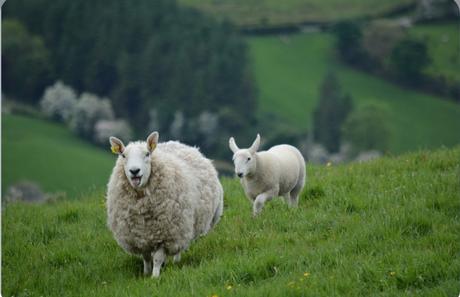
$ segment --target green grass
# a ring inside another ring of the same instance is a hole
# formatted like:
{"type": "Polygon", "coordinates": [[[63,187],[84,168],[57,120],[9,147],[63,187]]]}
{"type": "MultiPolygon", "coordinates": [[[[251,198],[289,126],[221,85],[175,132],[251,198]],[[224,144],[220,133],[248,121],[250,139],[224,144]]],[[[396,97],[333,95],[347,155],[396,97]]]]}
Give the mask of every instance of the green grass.
{"type": "Polygon", "coordinates": [[[159,280],[141,277],[142,262],[139,258],[126,254],[115,242],[105,225],[106,217],[102,190],[81,200],[72,200],[40,205],[10,204],[2,212],[2,293],[4,297],[20,296],[212,296],[336,296],[457,296],[460,289],[460,183],[460,148],[432,152],[424,151],[394,158],[385,158],[370,163],[325,167],[308,167],[309,179],[298,209],[290,209],[279,199],[269,202],[259,217],[251,218],[251,207],[236,179],[224,179],[225,199],[225,213],[218,226],[207,236],[194,243],[179,264],[168,264],[163,270],[159,280]]]}
{"type": "Polygon", "coordinates": [[[368,102],[376,102],[386,107],[388,111],[392,136],[390,140],[390,152],[398,153],[421,148],[434,148],[443,145],[450,146],[460,143],[460,135],[455,127],[460,127],[460,105],[450,102],[446,99],[399,87],[363,72],[358,71],[338,63],[335,57],[333,49],[333,39],[331,35],[322,33],[291,35],[283,37],[252,37],[248,39],[253,60],[255,76],[259,90],[259,115],[264,117],[268,113],[280,114],[291,126],[305,132],[311,125],[312,120],[311,116],[319,96],[319,86],[328,69],[334,69],[337,73],[344,91],[352,95],[354,102],[358,105],[368,102]]]}
{"type": "Polygon", "coordinates": [[[450,22],[452,23],[436,24],[427,24],[414,26],[410,31],[411,35],[426,41],[428,46],[429,53],[432,59],[432,63],[427,69],[426,73],[431,76],[437,77],[440,76],[444,76],[447,80],[452,81],[460,82],[460,24],[457,22],[450,22]]]}
{"type": "Polygon", "coordinates": [[[236,0],[232,1],[208,0],[179,0],[179,3],[197,8],[218,18],[228,18],[240,26],[247,27],[267,27],[306,22],[327,22],[360,17],[381,15],[416,2],[412,0],[389,0],[385,1],[369,0],[351,0],[347,1],[333,0],[287,0],[283,1],[275,0],[236,0]]]}
{"type": "Polygon", "coordinates": [[[92,188],[101,187],[107,183],[114,161],[109,152],[95,147],[77,138],[66,127],[53,123],[28,117],[13,115],[2,115],[2,193],[12,184],[22,180],[27,180],[37,182],[42,186],[45,191],[65,191],[71,196],[78,196],[87,192],[92,188]]]}

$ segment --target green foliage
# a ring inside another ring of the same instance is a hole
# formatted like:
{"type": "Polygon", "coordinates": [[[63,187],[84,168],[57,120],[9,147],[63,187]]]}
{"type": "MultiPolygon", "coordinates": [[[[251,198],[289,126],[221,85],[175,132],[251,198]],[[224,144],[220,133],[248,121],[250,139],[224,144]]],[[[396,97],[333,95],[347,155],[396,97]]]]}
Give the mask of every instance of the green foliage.
{"type": "Polygon", "coordinates": [[[2,22],[2,92],[15,95],[17,99],[27,103],[37,103],[42,94],[44,87],[48,85],[51,81],[52,71],[51,59],[50,54],[41,37],[30,33],[18,20],[6,18],[2,22]]]}
{"type": "Polygon", "coordinates": [[[142,260],[126,253],[118,246],[107,228],[103,192],[97,191],[83,199],[40,205],[9,204],[2,213],[2,296],[9,296],[212,296],[346,296],[456,296],[460,289],[460,224],[458,217],[460,207],[458,175],[459,171],[460,148],[430,152],[424,151],[395,158],[384,158],[371,163],[342,166],[317,166],[308,168],[309,180],[297,209],[290,209],[278,198],[270,202],[258,218],[251,218],[251,208],[237,179],[222,179],[225,192],[225,211],[221,221],[213,231],[193,244],[178,264],[167,263],[159,279],[142,277],[142,260]]]}
{"type": "Polygon", "coordinates": [[[22,180],[28,180],[38,182],[46,192],[65,191],[70,197],[77,197],[87,192],[90,188],[103,187],[107,182],[114,162],[109,153],[108,147],[106,152],[78,139],[66,128],[57,124],[22,116],[2,115],[2,194],[11,185],[22,180]]]}
{"type": "Polygon", "coordinates": [[[344,92],[353,95],[353,101],[356,106],[366,103],[373,102],[386,105],[387,107],[389,125],[392,132],[389,145],[389,153],[399,153],[421,148],[434,148],[442,145],[452,146],[460,143],[460,135],[454,127],[460,127],[460,105],[451,102],[445,97],[430,95],[425,92],[419,92],[390,83],[364,72],[356,70],[340,63],[334,57],[334,40],[331,35],[320,33],[292,35],[280,38],[276,36],[258,37],[252,37],[248,39],[254,64],[255,75],[259,91],[259,116],[270,113],[278,115],[293,128],[298,129],[302,134],[311,129],[313,111],[317,103],[321,81],[329,69],[334,69],[341,83],[344,92]]]}
{"type": "Polygon", "coordinates": [[[428,54],[427,47],[425,43],[421,41],[413,39],[404,39],[397,44],[393,50],[390,57],[390,61],[393,70],[398,78],[410,84],[416,84],[420,82],[423,71],[430,63],[430,58],[428,54]]]}
{"type": "Polygon", "coordinates": [[[338,79],[334,73],[330,72],[326,76],[322,82],[318,104],[313,114],[313,132],[315,141],[324,145],[329,152],[335,152],[339,151],[342,138],[341,131],[343,123],[353,108],[353,103],[350,96],[342,94],[341,88],[338,79]]]}
{"type": "Polygon", "coordinates": [[[4,9],[4,15],[18,17],[33,33],[42,35],[52,55],[57,77],[80,92],[84,91],[111,98],[118,117],[129,119],[139,137],[148,133],[149,111],[154,108],[160,112],[160,129],[164,131],[168,129],[175,111],[182,110],[187,117],[198,115],[204,108],[213,113],[224,107],[233,109],[242,117],[252,117],[256,106],[254,89],[246,52],[246,44],[233,26],[227,22],[218,22],[191,9],[179,7],[171,0],[110,1],[104,0],[90,1],[43,0],[37,1],[20,0],[6,2],[4,9]]]}
{"type": "Polygon", "coordinates": [[[363,36],[360,25],[355,22],[349,21],[338,22],[335,26],[334,24],[333,32],[336,37],[336,46],[341,59],[346,63],[353,65],[360,66],[365,66],[368,59],[367,54],[364,50],[362,46],[362,38],[363,36]]]}
{"type": "Polygon", "coordinates": [[[361,106],[350,114],[343,125],[343,138],[352,144],[353,151],[356,153],[362,151],[377,150],[383,152],[387,151],[389,146],[390,132],[387,113],[385,109],[379,105],[375,104],[368,104],[361,106]]]}

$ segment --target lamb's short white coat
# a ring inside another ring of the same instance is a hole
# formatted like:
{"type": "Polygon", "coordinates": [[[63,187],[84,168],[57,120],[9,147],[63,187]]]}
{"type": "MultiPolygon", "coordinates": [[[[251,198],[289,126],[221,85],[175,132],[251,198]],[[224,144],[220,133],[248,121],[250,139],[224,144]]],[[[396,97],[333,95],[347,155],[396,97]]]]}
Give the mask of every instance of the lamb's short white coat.
{"type": "Polygon", "coordinates": [[[125,147],[119,139],[111,137],[112,152],[119,154],[108,184],[107,197],[107,204],[108,226],[117,242],[123,249],[130,253],[143,256],[144,262],[144,274],[152,274],[152,277],[159,277],[160,269],[165,260],[167,255],[174,255],[174,261],[180,260],[180,253],[189,247],[192,241],[198,237],[206,234],[220,219],[223,209],[223,190],[216,171],[210,160],[206,158],[195,148],[173,141],[157,144],[158,138],[158,133],[154,131],[145,142],[134,142],[125,147]]]}
{"type": "Polygon", "coordinates": [[[257,152],[260,144],[260,137],[258,134],[256,139],[250,148],[246,149],[239,149],[237,146],[233,137],[229,138],[229,147],[234,152],[233,159],[235,167],[235,173],[241,179],[241,183],[247,197],[253,204],[253,216],[259,214],[263,207],[265,202],[277,196],[283,196],[287,204],[295,207],[298,203],[299,195],[304,187],[306,176],[305,165],[305,161],[299,150],[293,146],[285,144],[273,146],[270,150],[257,152]]]}

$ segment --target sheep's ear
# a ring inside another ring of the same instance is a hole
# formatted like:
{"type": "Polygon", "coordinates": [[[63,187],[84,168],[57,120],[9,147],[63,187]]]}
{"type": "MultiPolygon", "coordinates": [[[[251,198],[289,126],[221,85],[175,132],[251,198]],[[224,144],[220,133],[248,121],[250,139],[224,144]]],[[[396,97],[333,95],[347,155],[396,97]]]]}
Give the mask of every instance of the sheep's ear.
{"type": "Polygon", "coordinates": [[[229,140],[229,147],[233,153],[237,152],[239,149],[235,142],[234,138],[232,136],[229,140]]]}
{"type": "Polygon", "coordinates": [[[151,152],[156,148],[158,141],[159,137],[159,133],[155,131],[156,132],[151,133],[147,138],[147,147],[150,152],[151,152]]]}
{"type": "Polygon", "coordinates": [[[257,136],[255,140],[249,149],[251,152],[252,153],[256,153],[258,151],[260,144],[260,136],[258,133],[257,136]]]}
{"type": "Polygon", "coordinates": [[[111,145],[111,149],[112,153],[116,154],[120,154],[124,152],[125,147],[123,143],[120,139],[117,138],[112,136],[109,139],[111,145]]]}

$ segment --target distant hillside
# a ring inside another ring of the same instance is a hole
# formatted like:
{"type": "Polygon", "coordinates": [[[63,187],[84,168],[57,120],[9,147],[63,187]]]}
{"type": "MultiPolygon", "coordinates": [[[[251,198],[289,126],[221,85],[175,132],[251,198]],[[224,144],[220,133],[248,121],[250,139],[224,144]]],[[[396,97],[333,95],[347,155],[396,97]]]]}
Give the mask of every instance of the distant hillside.
{"type": "Polygon", "coordinates": [[[41,185],[46,192],[65,191],[72,197],[77,197],[94,189],[102,187],[107,183],[115,158],[107,151],[95,147],[75,137],[68,129],[60,125],[42,120],[16,115],[2,115],[2,194],[12,184],[22,180],[34,181],[41,185]]]}
{"type": "Polygon", "coordinates": [[[279,198],[267,203],[259,218],[252,218],[250,203],[244,196],[240,183],[235,179],[223,179],[225,206],[222,220],[208,236],[200,238],[183,255],[180,263],[167,262],[159,280],[142,276],[142,260],[126,253],[118,246],[106,226],[106,212],[103,193],[96,192],[82,199],[41,205],[10,204],[2,212],[2,296],[46,296],[50,297],[73,296],[101,297],[148,296],[255,297],[336,296],[456,296],[460,290],[460,196],[459,173],[460,147],[451,150],[423,151],[394,158],[384,158],[371,163],[340,166],[308,166],[308,182],[297,209],[290,209],[279,198]]]}
{"type": "Polygon", "coordinates": [[[328,68],[337,71],[342,88],[353,97],[356,104],[362,104],[368,102],[374,102],[387,107],[393,137],[390,142],[390,153],[398,153],[421,148],[434,148],[442,145],[451,146],[460,143],[460,135],[456,127],[460,127],[460,105],[439,97],[429,95],[400,87],[363,72],[357,71],[338,62],[335,58],[332,35],[323,33],[289,35],[281,37],[276,36],[266,37],[252,37],[248,38],[254,66],[255,75],[259,89],[259,114],[264,115],[271,113],[282,116],[291,126],[301,131],[307,131],[311,126],[313,110],[319,97],[318,92],[319,86],[328,68]]]}
{"type": "Polygon", "coordinates": [[[250,28],[259,27],[270,27],[283,26],[308,22],[317,22],[321,23],[353,18],[368,17],[378,16],[406,8],[416,3],[416,0],[389,0],[385,1],[371,0],[351,0],[347,1],[335,0],[287,0],[283,1],[275,0],[257,0],[253,1],[239,0],[230,1],[216,0],[179,0],[180,3],[197,8],[216,17],[223,19],[229,19],[242,27],[250,28]]]}

